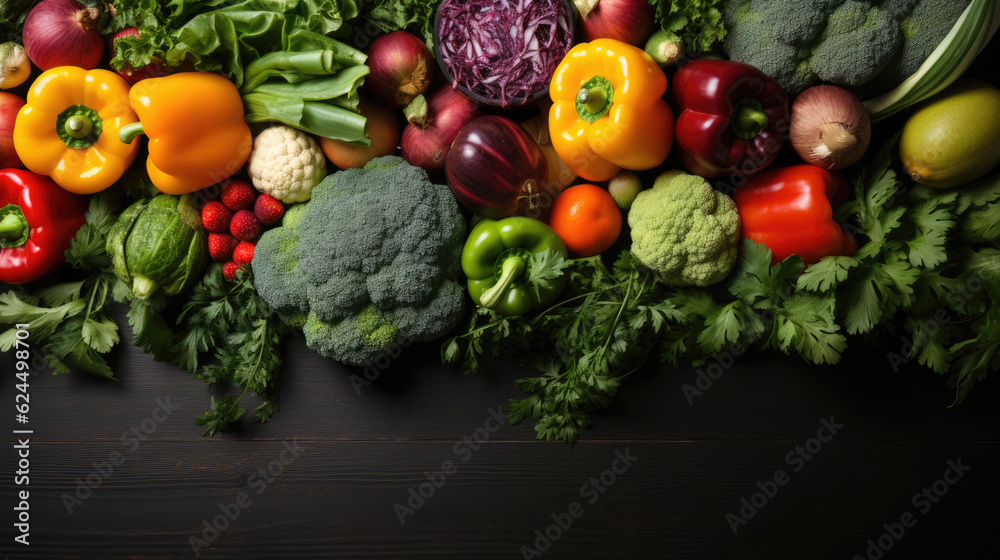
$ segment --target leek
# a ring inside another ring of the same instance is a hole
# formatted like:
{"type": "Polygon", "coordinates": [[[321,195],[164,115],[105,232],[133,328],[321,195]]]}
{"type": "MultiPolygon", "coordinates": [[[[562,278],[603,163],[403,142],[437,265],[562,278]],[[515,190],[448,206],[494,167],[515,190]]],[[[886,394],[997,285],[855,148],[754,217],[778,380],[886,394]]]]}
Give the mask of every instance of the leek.
{"type": "Polygon", "coordinates": [[[916,72],[896,88],[886,94],[863,102],[872,122],[880,121],[939,92],[959,78],[991,39],[1000,25],[1000,0],[972,0],[948,34],[916,72]]]}

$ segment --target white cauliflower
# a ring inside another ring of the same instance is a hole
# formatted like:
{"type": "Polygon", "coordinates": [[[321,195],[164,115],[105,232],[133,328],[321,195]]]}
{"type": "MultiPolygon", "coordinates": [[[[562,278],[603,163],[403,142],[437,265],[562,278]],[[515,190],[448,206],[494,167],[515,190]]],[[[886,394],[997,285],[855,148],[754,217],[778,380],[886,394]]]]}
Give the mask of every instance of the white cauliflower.
{"type": "Polygon", "coordinates": [[[248,171],[254,187],[262,193],[266,193],[286,204],[310,200],[312,189],[326,177],[326,158],[317,141],[305,132],[285,125],[276,125],[263,130],[254,140],[254,146],[249,159],[248,171]]]}

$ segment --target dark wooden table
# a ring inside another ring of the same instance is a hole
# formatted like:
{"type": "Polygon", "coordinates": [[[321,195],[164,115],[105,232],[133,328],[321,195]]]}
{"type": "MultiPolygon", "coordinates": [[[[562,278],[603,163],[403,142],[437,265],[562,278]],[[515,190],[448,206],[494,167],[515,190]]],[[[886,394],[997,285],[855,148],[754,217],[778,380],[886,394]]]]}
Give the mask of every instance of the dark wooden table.
{"type": "Polygon", "coordinates": [[[0,509],[4,511],[2,554],[12,558],[464,558],[888,558],[993,558],[997,549],[1000,394],[996,380],[983,383],[961,407],[947,408],[953,396],[940,378],[919,368],[892,369],[886,355],[895,340],[870,350],[854,339],[854,350],[836,367],[812,367],[784,355],[747,356],[698,384],[699,371],[652,364],[628,381],[611,409],[594,415],[594,425],[575,446],[535,441],[532,425],[504,426],[492,419],[508,398],[518,396],[513,368],[497,363],[486,374],[467,376],[437,364],[437,345],[413,346],[368,386],[355,387],[360,371],[319,358],[298,337],[287,344],[279,413],[266,426],[246,422],[239,430],[204,439],[192,419],[206,410],[212,389],[180,370],[141,354],[128,333],[113,361],[119,384],[76,374],[54,376],[38,371],[31,378],[30,436],[15,435],[13,355],[3,355],[0,398],[5,404],[0,509]],[[29,547],[15,542],[19,500],[14,488],[20,437],[29,437],[29,547]]]}

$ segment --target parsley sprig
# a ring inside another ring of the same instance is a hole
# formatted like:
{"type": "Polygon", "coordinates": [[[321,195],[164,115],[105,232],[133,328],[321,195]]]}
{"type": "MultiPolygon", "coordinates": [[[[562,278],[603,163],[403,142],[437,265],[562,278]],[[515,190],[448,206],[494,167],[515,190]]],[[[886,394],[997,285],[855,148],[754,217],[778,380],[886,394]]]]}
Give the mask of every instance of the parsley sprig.
{"type": "Polygon", "coordinates": [[[281,342],[288,333],[287,328],[254,289],[250,274],[238,270],[236,283],[224,281],[221,265],[214,264],[190,293],[177,321],[184,328],[172,350],[173,362],[207,383],[236,383],[244,390],[238,397],[230,396],[211,399],[211,409],[196,420],[196,424],[206,426],[205,436],[210,436],[238,421],[246,412],[239,404],[248,391],[257,392],[265,401],[256,408],[255,420],[266,423],[276,410],[279,384],[278,379],[282,361],[281,342]]]}

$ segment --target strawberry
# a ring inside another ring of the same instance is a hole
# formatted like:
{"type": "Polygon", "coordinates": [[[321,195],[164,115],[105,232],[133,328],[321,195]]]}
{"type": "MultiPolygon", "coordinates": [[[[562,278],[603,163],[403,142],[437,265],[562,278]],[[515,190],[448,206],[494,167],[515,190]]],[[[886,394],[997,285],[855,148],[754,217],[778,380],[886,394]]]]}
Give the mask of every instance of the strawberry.
{"type": "Polygon", "coordinates": [[[229,230],[230,222],[234,213],[221,202],[213,201],[205,205],[201,212],[201,221],[206,230],[215,233],[223,233],[229,230]]]}
{"type": "Polygon", "coordinates": [[[252,211],[244,209],[239,211],[234,214],[230,223],[230,231],[235,238],[242,241],[255,241],[261,233],[261,225],[252,211]]]}
{"type": "Polygon", "coordinates": [[[281,219],[285,211],[284,206],[280,201],[268,194],[261,194],[255,202],[253,210],[254,214],[262,225],[272,225],[281,219]]]}
{"type": "Polygon", "coordinates": [[[257,191],[249,184],[240,180],[230,180],[222,186],[222,201],[224,205],[234,212],[252,207],[257,196],[257,191]]]}
{"type": "Polygon", "coordinates": [[[232,259],[233,253],[239,242],[233,237],[226,233],[209,233],[208,238],[208,247],[209,253],[212,259],[219,262],[224,262],[232,259]]]}
{"type": "Polygon", "coordinates": [[[223,274],[225,279],[231,281],[236,281],[236,271],[242,267],[240,265],[234,262],[226,262],[223,267],[223,274]]]}
{"type": "Polygon", "coordinates": [[[255,249],[255,244],[247,241],[241,241],[236,247],[233,254],[233,261],[239,265],[248,265],[253,260],[255,249]]]}

